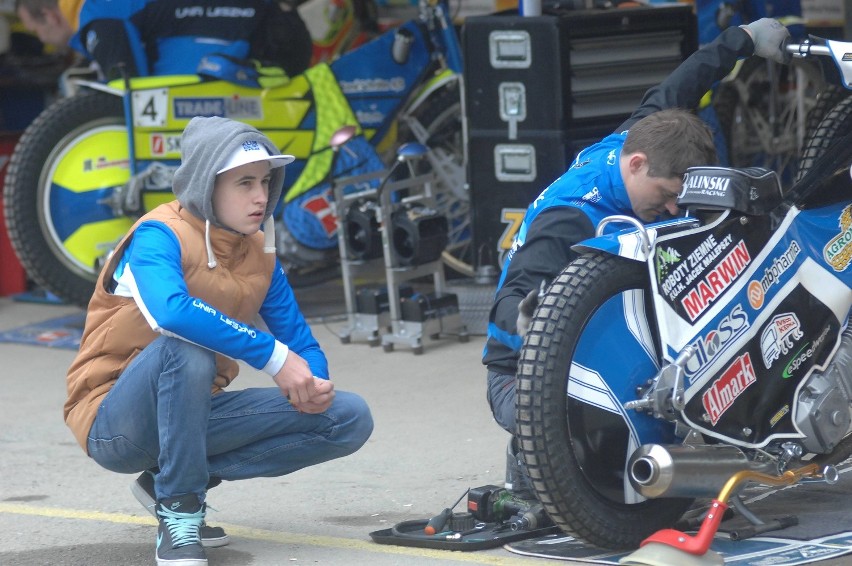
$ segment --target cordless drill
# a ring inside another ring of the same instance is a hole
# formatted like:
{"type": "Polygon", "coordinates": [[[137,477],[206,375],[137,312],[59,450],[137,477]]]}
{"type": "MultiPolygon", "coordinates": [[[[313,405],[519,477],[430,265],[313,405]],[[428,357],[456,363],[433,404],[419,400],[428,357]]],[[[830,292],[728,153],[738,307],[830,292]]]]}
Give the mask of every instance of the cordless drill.
{"type": "Polygon", "coordinates": [[[553,523],[539,502],[515,498],[507,489],[492,485],[488,485],[470,489],[468,495],[468,510],[479,521],[486,523],[505,523],[513,530],[531,530],[551,526],[553,523]]]}

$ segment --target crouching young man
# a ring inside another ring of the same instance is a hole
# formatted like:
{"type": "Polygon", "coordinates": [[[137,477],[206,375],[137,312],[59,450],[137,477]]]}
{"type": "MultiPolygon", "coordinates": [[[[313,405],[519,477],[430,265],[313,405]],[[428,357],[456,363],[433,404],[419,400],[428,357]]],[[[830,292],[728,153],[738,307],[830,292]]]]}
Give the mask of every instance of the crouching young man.
{"type": "Polygon", "coordinates": [[[228,544],[223,529],[205,524],[206,490],[222,481],[278,476],[356,452],[371,435],[373,423],[366,401],[355,394],[334,390],[325,356],[302,315],[275,252],[272,213],[283,190],[284,168],[294,157],[280,154],[270,140],[254,128],[225,118],[196,118],[188,124],[181,139],[182,161],[173,181],[175,200],[160,206],[140,218],[118,245],[100,275],[89,306],[80,351],[67,374],[68,397],[64,409],[65,420],[88,455],[106,469],[121,473],[141,473],[131,489],[159,520],[156,555],[158,565],[206,566],[205,547],[228,544]],[[229,391],[227,387],[238,373],[237,359],[272,376],[271,387],[229,391]],[[252,325],[259,317],[269,330],[252,325]]]}

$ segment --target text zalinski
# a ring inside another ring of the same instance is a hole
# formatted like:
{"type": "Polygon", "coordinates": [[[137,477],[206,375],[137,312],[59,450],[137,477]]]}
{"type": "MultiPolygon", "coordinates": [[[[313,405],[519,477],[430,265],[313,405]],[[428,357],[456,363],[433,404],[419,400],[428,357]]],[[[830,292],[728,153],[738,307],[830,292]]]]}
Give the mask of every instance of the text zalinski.
{"type": "Polygon", "coordinates": [[[722,193],[726,192],[730,183],[730,178],[724,177],[700,175],[689,175],[684,182],[684,189],[706,189],[718,191],[722,193]]]}

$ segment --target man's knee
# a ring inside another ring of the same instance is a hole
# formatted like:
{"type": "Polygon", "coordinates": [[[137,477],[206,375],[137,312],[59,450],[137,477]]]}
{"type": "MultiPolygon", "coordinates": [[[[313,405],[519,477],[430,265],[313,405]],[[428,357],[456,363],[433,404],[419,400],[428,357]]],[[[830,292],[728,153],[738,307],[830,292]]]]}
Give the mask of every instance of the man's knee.
{"type": "Polygon", "coordinates": [[[215,353],[198,345],[176,338],[164,336],[156,340],[162,340],[164,361],[165,365],[172,370],[186,375],[181,378],[196,378],[202,381],[212,382],[216,374],[216,364],[215,353]]]}
{"type": "Polygon", "coordinates": [[[333,404],[338,405],[335,409],[338,415],[340,430],[339,438],[350,454],[357,451],[369,438],[373,430],[373,421],[370,409],[365,400],[358,395],[350,392],[338,391],[333,404]]]}

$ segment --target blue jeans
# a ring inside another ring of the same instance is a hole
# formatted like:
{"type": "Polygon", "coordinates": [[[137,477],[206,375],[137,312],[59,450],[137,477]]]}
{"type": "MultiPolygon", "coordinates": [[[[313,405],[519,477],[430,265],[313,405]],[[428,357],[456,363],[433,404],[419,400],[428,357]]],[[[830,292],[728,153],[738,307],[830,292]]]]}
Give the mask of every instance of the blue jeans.
{"type": "Polygon", "coordinates": [[[515,432],[516,384],[515,375],[503,374],[488,370],[487,375],[487,388],[486,395],[495,421],[505,430],[514,436],[515,432]]]}
{"type": "Polygon", "coordinates": [[[194,493],[204,500],[206,486],[210,477],[228,480],[280,476],[306,467],[354,453],[366,442],[372,432],[373,422],[367,403],[356,394],[338,391],[330,408],[322,414],[302,414],[292,407],[277,387],[224,391],[211,396],[211,387],[216,373],[214,352],[182,340],[163,336],[150,343],[128,366],[102,401],[88,438],[89,455],[102,467],[119,473],[132,473],[159,467],[155,482],[157,500],[194,493]]]}

